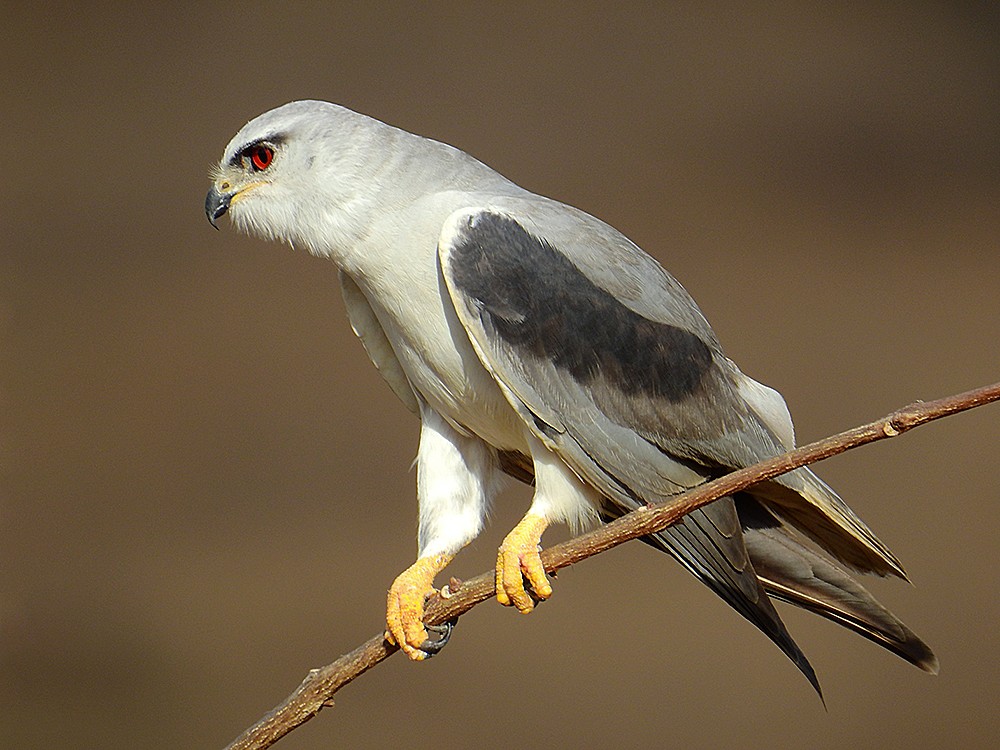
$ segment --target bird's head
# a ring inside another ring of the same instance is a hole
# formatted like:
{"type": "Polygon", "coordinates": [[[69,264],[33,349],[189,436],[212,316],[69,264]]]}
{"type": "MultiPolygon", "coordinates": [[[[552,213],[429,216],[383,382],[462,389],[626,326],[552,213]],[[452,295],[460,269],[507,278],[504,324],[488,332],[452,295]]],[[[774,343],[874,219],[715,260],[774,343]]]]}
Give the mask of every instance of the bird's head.
{"type": "Polygon", "coordinates": [[[220,162],[211,172],[212,185],[206,197],[205,210],[209,221],[217,228],[217,220],[227,213],[238,228],[261,237],[303,245],[317,254],[329,254],[331,242],[346,240],[360,218],[367,194],[372,190],[371,181],[362,178],[373,169],[371,161],[377,150],[369,147],[377,132],[380,123],[339,106],[320,101],[297,101],[278,107],[248,122],[229,143],[220,162]]]}

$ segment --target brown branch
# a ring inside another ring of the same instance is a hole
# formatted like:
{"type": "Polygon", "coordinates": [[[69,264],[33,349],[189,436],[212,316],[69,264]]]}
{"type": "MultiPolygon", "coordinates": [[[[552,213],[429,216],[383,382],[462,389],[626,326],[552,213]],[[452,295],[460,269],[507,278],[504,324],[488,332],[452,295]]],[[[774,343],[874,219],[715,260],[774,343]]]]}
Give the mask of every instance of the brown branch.
{"type": "MultiPolygon", "coordinates": [[[[547,571],[551,573],[630,540],[659,531],[701,506],[760,482],[862,445],[898,435],[927,422],[1000,400],[1000,382],[989,386],[930,402],[916,402],[873,422],[835,435],[732,473],[662,502],[640,508],[608,524],[543,551],[541,557],[547,571]]],[[[311,671],[291,695],[228,746],[226,750],[258,750],[269,747],[283,736],[333,703],[333,696],[341,688],[398,650],[385,642],[380,634],[331,664],[311,671]]],[[[490,571],[456,586],[448,598],[434,597],[428,604],[425,620],[428,624],[438,624],[455,619],[494,594],[494,573],[490,571]]]]}

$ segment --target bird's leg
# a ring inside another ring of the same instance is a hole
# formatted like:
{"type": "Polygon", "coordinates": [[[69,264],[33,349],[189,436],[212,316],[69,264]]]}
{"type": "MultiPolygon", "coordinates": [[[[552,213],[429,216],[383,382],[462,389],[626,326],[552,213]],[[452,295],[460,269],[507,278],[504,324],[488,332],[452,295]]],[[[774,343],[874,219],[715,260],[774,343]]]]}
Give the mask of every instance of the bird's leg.
{"type": "Polygon", "coordinates": [[[496,475],[499,471],[494,451],[478,438],[460,433],[439,414],[423,407],[420,442],[417,460],[417,490],[419,505],[417,561],[395,579],[388,592],[386,616],[386,639],[396,644],[414,661],[424,660],[438,651],[447,640],[446,635],[429,641],[428,630],[422,622],[426,597],[433,592],[433,579],[481,529],[489,500],[497,487],[496,475]]]}
{"type": "Polygon", "coordinates": [[[532,459],[535,481],[535,492],[530,508],[524,517],[507,536],[499,548],[496,569],[496,597],[501,604],[515,607],[522,613],[530,613],[538,602],[547,599],[552,595],[552,588],[547,578],[539,553],[541,536],[551,523],[566,522],[579,527],[597,518],[601,498],[596,491],[584,483],[557,454],[536,437],[528,435],[528,446],[532,459]]]}
{"type": "Polygon", "coordinates": [[[541,536],[549,523],[544,517],[529,512],[504,539],[498,550],[496,569],[496,597],[503,606],[515,606],[521,613],[529,613],[534,609],[536,599],[543,600],[551,597],[552,591],[539,555],[541,536]],[[526,590],[525,580],[532,591],[526,590]]]}
{"type": "Polygon", "coordinates": [[[421,558],[396,578],[389,590],[387,600],[387,629],[385,635],[386,640],[399,646],[410,659],[417,661],[427,659],[440,648],[433,648],[423,621],[425,600],[434,591],[433,582],[436,575],[453,559],[453,555],[440,554],[421,558]]]}

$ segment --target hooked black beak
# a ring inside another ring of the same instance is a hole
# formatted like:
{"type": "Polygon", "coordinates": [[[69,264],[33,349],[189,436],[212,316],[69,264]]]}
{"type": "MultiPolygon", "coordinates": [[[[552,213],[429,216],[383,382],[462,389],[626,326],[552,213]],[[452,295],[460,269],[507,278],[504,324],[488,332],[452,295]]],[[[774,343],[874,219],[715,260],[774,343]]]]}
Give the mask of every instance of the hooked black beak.
{"type": "Polygon", "coordinates": [[[233,193],[220,193],[213,184],[206,197],[205,206],[206,216],[213,227],[218,229],[217,223],[217,219],[224,215],[229,209],[233,195],[233,193]]]}

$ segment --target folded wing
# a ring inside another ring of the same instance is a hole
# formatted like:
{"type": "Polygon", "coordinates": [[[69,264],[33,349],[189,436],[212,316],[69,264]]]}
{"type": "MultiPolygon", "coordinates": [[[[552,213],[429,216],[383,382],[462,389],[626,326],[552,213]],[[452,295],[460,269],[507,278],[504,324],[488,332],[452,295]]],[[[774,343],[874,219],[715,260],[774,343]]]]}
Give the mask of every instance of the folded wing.
{"type": "MultiPolygon", "coordinates": [[[[439,253],[443,278],[459,317],[479,357],[531,431],[608,500],[604,515],[610,517],[681,492],[710,478],[780,453],[791,439],[791,424],[779,394],[746,378],[725,356],[697,307],[676,281],[614,229],[568,209],[562,215],[548,204],[535,215],[518,216],[477,207],[453,213],[442,230],[439,253]]],[[[770,637],[816,686],[813,670],[784,627],[765,593],[781,595],[783,565],[772,563],[773,587],[766,592],[754,569],[758,556],[747,546],[735,500],[727,497],[691,514],[653,540],[770,637]]],[[[845,563],[867,572],[903,574],[898,562],[836,494],[805,469],[761,488],[767,505],[845,563]]],[[[755,544],[767,534],[754,528],[755,544]]]]}

